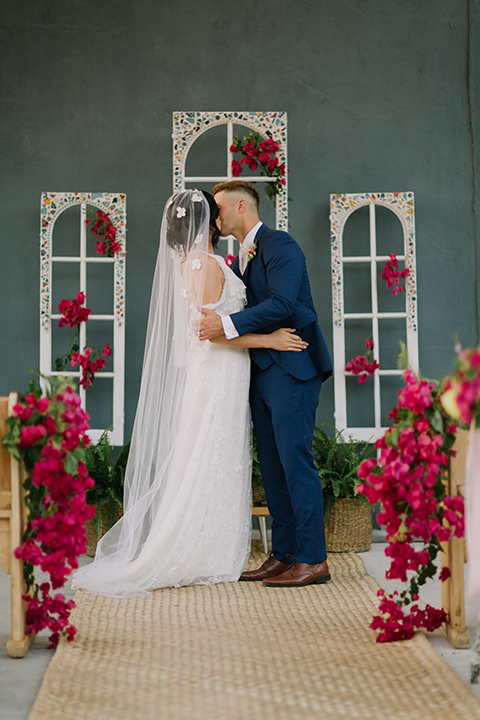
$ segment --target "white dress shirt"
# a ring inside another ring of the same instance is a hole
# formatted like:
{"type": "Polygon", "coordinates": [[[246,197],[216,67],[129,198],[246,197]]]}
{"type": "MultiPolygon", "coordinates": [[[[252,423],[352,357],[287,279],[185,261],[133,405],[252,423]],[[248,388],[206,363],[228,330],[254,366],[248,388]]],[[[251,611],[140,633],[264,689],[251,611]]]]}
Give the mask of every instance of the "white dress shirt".
{"type": "MultiPolygon", "coordinates": [[[[226,339],[232,339],[238,337],[239,335],[230,316],[222,316],[221,318],[224,332],[226,339]]],[[[260,220],[247,234],[244,239],[241,245],[242,248],[247,248],[254,243],[255,238],[256,234],[260,228],[263,223],[260,220]]]]}

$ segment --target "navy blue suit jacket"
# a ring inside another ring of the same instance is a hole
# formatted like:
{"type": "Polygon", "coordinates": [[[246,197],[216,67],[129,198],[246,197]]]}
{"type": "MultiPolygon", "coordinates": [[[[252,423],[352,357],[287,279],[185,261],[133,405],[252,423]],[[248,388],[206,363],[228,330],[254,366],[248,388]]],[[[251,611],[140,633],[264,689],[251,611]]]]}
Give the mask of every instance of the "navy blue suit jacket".
{"type": "Polygon", "coordinates": [[[269,333],[283,327],[293,327],[309,345],[303,352],[283,352],[262,348],[250,350],[252,360],[263,369],[275,362],[290,374],[302,380],[307,380],[319,374],[324,380],[332,374],[332,364],[315,312],[307,273],[305,257],[297,242],[286,232],[273,230],[262,224],[256,235],[256,255],[248,262],[244,275],[240,276],[238,258],[232,263],[232,269],[245,283],[247,290],[247,309],[230,316],[240,336],[250,332],[269,333]]]}

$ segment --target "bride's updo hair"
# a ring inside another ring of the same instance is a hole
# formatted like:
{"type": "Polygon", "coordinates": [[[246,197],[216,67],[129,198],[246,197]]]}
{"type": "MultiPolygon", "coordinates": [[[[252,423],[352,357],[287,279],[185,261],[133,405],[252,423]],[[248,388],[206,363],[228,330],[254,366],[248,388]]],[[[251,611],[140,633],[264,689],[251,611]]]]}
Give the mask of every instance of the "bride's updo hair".
{"type": "Polygon", "coordinates": [[[210,226],[213,230],[213,234],[211,239],[212,245],[215,249],[217,247],[220,236],[220,232],[217,225],[216,221],[219,216],[219,209],[214,199],[213,195],[206,191],[201,190],[203,194],[207,200],[210,210],[210,226]]]}
{"type": "Polygon", "coordinates": [[[182,255],[190,250],[204,222],[208,219],[209,225],[213,230],[212,241],[213,248],[217,246],[220,235],[216,222],[219,215],[219,210],[212,195],[204,190],[186,190],[178,192],[169,200],[166,211],[167,231],[166,237],[168,245],[173,248],[182,255]],[[201,201],[202,194],[207,203],[209,216],[205,215],[205,203],[201,201]]]}

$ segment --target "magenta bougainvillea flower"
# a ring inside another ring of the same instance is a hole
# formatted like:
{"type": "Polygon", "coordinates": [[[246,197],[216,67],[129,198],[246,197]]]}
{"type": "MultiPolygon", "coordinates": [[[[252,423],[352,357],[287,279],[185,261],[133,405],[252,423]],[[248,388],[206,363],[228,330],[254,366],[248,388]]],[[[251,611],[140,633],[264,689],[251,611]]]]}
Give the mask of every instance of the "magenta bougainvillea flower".
{"type": "Polygon", "coordinates": [[[7,421],[12,428],[3,442],[17,458],[23,460],[26,472],[24,486],[29,495],[27,524],[22,545],[14,550],[15,556],[24,562],[26,586],[31,592],[25,595],[27,632],[36,634],[47,627],[50,631],[50,642],[53,647],[63,633],[69,641],[74,639],[76,629],[69,621],[70,612],[76,606],[72,600],[67,602],[62,594],[51,592],[62,587],[73,569],[78,568],[78,556],[86,551],[85,521],[94,516],[95,508],[86,503],[86,491],[95,484],[89,476],[83,460],[84,449],[88,446],[88,415],[80,408],[80,398],[63,378],[49,378],[52,389],[50,397],[42,397],[40,386],[32,381],[34,391],[26,395],[24,400],[14,405],[13,416],[7,421]],[[37,586],[33,574],[34,566],[49,574],[49,581],[37,586]]]}
{"type": "Polygon", "coordinates": [[[409,267],[401,271],[398,270],[398,260],[395,254],[391,252],[390,259],[386,264],[381,275],[382,279],[386,280],[386,289],[392,289],[392,295],[396,295],[400,292],[404,292],[404,287],[400,285],[400,278],[406,278],[410,273],[409,267]]]}
{"type": "MultiPolygon", "coordinates": [[[[97,237],[95,244],[97,253],[111,257],[121,251],[121,245],[116,239],[117,228],[112,224],[109,213],[104,213],[97,209],[94,223],[91,229],[93,234],[97,237]]],[[[88,224],[90,220],[86,219],[84,223],[88,224]]]]}
{"type": "Polygon", "coordinates": [[[111,356],[113,352],[108,344],[100,351],[95,351],[89,347],[85,349],[83,354],[76,352],[72,352],[70,364],[74,367],[78,365],[82,368],[82,376],[79,382],[80,385],[86,388],[92,384],[96,372],[105,368],[106,362],[105,357],[111,356]]]}
{"type": "MultiPolygon", "coordinates": [[[[453,454],[452,448],[457,427],[442,407],[438,385],[419,378],[410,370],[404,372],[405,386],[399,391],[397,407],[388,416],[395,422],[375,444],[380,453],[379,459],[369,459],[360,466],[358,476],[362,481],[357,487],[357,492],[364,495],[372,505],[381,504],[378,520],[386,529],[388,545],[385,554],[392,560],[386,576],[389,580],[398,580],[409,585],[399,594],[380,591],[380,615],[374,617],[371,627],[379,631],[377,643],[410,638],[420,626],[431,632],[445,622],[445,613],[428,605],[424,609],[409,604],[418,600],[418,590],[428,577],[433,577],[437,571],[433,561],[440,550],[440,543],[448,540],[453,535],[461,538],[464,533],[464,506],[462,497],[446,497],[444,480],[453,454]],[[418,551],[412,543],[417,539],[423,540],[423,547],[418,551]]],[[[450,574],[447,568],[440,573],[440,580],[445,581],[450,574]]]]}
{"type": "Polygon", "coordinates": [[[462,425],[469,426],[475,417],[477,428],[480,422],[480,348],[466,348],[459,351],[455,361],[456,367],[455,373],[446,379],[443,385],[443,390],[441,398],[442,404],[447,412],[455,419],[460,421],[462,425]]]}
{"type": "Polygon", "coordinates": [[[64,327],[67,323],[70,328],[78,325],[82,322],[87,322],[91,312],[90,308],[83,307],[85,300],[85,294],[79,290],[74,300],[62,299],[58,306],[59,311],[63,316],[59,321],[59,327],[64,327]]]}
{"type": "Polygon", "coordinates": [[[363,384],[369,376],[373,376],[374,372],[380,367],[378,362],[372,359],[372,352],[374,347],[373,338],[368,338],[365,344],[365,348],[367,351],[366,356],[358,355],[346,364],[345,370],[348,372],[358,376],[358,384],[363,384]]]}
{"type": "Polygon", "coordinates": [[[280,163],[277,154],[281,148],[271,137],[263,140],[259,134],[251,132],[241,140],[236,134],[234,137],[234,141],[230,148],[230,153],[240,153],[242,157],[239,163],[236,159],[232,159],[232,173],[234,177],[238,177],[242,172],[244,165],[248,166],[253,173],[259,167],[261,174],[272,178],[272,182],[264,183],[266,195],[268,199],[274,198],[280,191],[281,185],[285,185],[285,176],[287,171],[284,163],[280,163]]]}

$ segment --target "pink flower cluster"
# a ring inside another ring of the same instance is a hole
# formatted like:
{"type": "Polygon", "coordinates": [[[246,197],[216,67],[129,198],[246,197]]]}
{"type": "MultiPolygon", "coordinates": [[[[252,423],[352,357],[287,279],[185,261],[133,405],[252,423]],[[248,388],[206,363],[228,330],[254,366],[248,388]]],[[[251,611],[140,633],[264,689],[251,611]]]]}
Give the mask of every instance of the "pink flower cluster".
{"type": "Polygon", "coordinates": [[[59,311],[63,316],[59,321],[59,327],[64,327],[67,323],[70,328],[83,322],[87,322],[91,312],[91,308],[82,307],[85,301],[85,296],[83,292],[79,291],[74,300],[62,299],[58,307],[59,311]]]}
{"type": "Polygon", "coordinates": [[[480,417],[480,348],[465,348],[459,352],[456,361],[456,372],[444,382],[442,402],[451,415],[460,421],[464,425],[470,425],[473,418],[480,417]],[[449,402],[443,402],[448,395],[449,402]]]}
{"type": "Polygon", "coordinates": [[[271,194],[276,195],[280,190],[280,185],[286,185],[284,177],[287,171],[284,163],[280,163],[277,154],[281,147],[271,137],[264,140],[257,134],[251,133],[241,140],[235,135],[234,142],[230,147],[230,152],[242,154],[241,162],[232,159],[232,171],[234,176],[237,177],[242,173],[243,165],[247,165],[253,173],[259,166],[267,176],[276,178],[271,194]]]}
{"type": "Polygon", "coordinates": [[[225,257],[225,262],[229,268],[230,267],[231,267],[234,260],[235,260],[235,256],[231,254],[227,254],[225,257]]]}
{"type": "Polygon", "coordinates": [[[50,594],[50,583],[42,583],[39,588],[42,598],[39,593],[35,596],[24,596],[28,603],[26,614],[26,620],[29,633],[36,634],[46,627],[52,631],[50,638],[50,647],[55,647],[62,633],[64,633],[68,641],[73,641],[77,630],[69,621],[70,612],[75,608],[75,604],[72,599],[67,602],[63,594],[56,594],[52,597],[50,594]]]}
{"type": "Polygon", "coordinates": [[[378,362],[374,360],[370,363],[369,360],[372,360],[371,355],[374,345],[373,341],[371,338],[366,341],[365,348],[370,352],[367,352],[368,357],[357,355],[355,358],[348,362],[345,368],[346,371],[358,376],[358,384],[361,384],[365,382],[368,376],[373,376],[374,372],[380,367],[378,362]]]}
{"type": "MultiPolygon", "coordinates": [[[[374,444],[380,451],[379,460],[368,459],[359,467],[358,476],[364,481],[357,486],[357,492],[366,496],[373,506],[380,502],[382,508],[378,516],[379,523],[385,526],[389,545],[385,553],[392,561],[385,577],[410,583],[410,590],[404,591],[397,601],[385,594],[379,608],[385,617],[375,617],[371,627],[381,630],[377,642],[412,636],[415,628],[439,626],[443,620],[440,612],[428,607],[423,612],[414,606],[406,617],[400,606],[417,599],[417,587],[436,572],[433,561],[440,547],[439,543],[448,540],[453,533],[460,538],[464,535],[463,502],[462,497],[445,497],[445,487],[442,481],[448,469],[456,426],[442,410],[435,385],[419,379],[408,369],[405,373],[406,386],[398,393],[398,406],[391,415],[394,425],[374,444]],[[412,544],[415,538],[424,542],[424,549],[416,550],[412,544]],[[408,581],[407,570],[417,574],[408,581]],[[411,597],[407,602],[407,591],[411,597]]],[[[449,576],[447,570],[440,575],[443,581],[449,576]]]]}
{"type": "Polygon", "coordinates": [[[400,285],[400,278],[405,278],[410,274],[409,267],[401,271],[398,270],[398,260],[395,254],[391,252],[389,261],[387,261],[382,273],[382,279],[386,280],[386,288],[388,289],[392,288],[392,295],[396,295],[400,292],[404,292],[404,287],[400,285]]]}
{"type": "MultiPolygon", "coordinates": [[[[102,211],[98,210],[96,214],[96,218],[91,231],[96,235],[97,239],[95,243],[96,247],[97,253],[111,257],[115,254],[121,252],[121,245],[116,239],[117,228],[112,223],[110,219],[109,213],[103,213],[102,211]]],[[[88,224],[90,220],[86,219],[84,223],[88,224]]]]}
{"type": "Polygon", "coordinates": [[[390,619],[388,623],[380,616],[374,617],[370,627],[381,631],[377,637],[377,642],[389,642],[410,639],[418,628],[423,627],[429,632],[434,632],[447,618],[443,609],[437,609],[427,604],[423,610],[419,608],[417,604],[412,605],[409,615],[405,615],[400,605],[395,600],[393,596],[397,594],[387,595],[381,588],[377,593],[380,598],[379,609],[382,614],[390,619]]]}
{"type": "Polygon", "coordinates": [[[52,646],[56,644],[60,634],[64,631],[69,640],[73,640],[76,630],[69,622],[69,614],[74,605],[72,601],[67,602],[62,595],[51,596],[50,590],[62,587],[73,569],[78,568],[78,556],[86,550],[85,521],[94,516],[95,508],[86,504],[86,491],[95,485],[80,457],[83,450],[88,444],[88,415],[80,408],[80,397],[67,385],[52,397],[38,397],[34,394],[26,395],[25,402],[14,405],[13,415],[21,428],[18,446],[29,474],[25,487],[30,492],[29,516],[23,543],[14,553],[27,566],[37,566],[50,575],[50,583],[43,583],[32,595],[26,594],[28,632],[35,634],[46,627],[52,631],[50,638],[52,646]],[[39,459],[32,463],[32,457],[39,459]]]}
{"type": "Polygon", "coordinates": [[[105,357],[111,356],[113,352],[108,344],[102,349],[101,354],[89,347],[85,349],[83,354],[76,352],[72,352],[71,365],[74,367],[78,365],[82,367],[82,376],[79,382],[79,384],[86,388],[92,384],[96,372],[105,368],[106,362],[105,357]]]}

